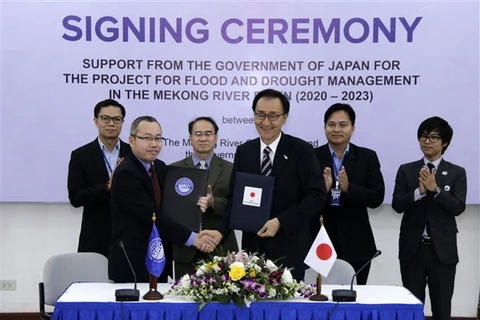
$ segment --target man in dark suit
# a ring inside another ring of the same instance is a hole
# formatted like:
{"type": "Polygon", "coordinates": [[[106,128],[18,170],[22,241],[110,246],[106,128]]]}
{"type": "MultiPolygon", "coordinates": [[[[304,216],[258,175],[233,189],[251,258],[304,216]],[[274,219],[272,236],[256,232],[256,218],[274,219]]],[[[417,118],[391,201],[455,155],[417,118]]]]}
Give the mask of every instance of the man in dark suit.
{"type": "Polygon", "coordinates": [[[108,257],[108,248],[111,238],[110,192],[111,178],[114,170],[124,157],[130,153],[130,146],[119,139],[125,116],[125,108],[115,100],[109,99],[97,103],[94,109],[94,122],[98,129],[98,138],[72,152],[69,164],[68,179],[68,192],[70,203],[75,207],[84,206],[78,248],[78,252],[96,252],[108,257]]]}
{"type": "MultiPolygon", "coordinates": [[[[328,143],[316,149],[315,151],[321,165],[328,195],[328,200],[321,212],[324,219],[323,223],[336,250],[339,259],[347,260],[357,272],[374,255],[377,249],[369,220],[367,208],[375,208],[381,205],[384,198],[385,188],[378,158],[373,150],[357,146],[349,142],[355,129],[355,113],[351,105],[338,103],[328,108],[324,116],[324,129],[328,143]]],[[[367,265],[357,276],[357,284],[366,284],[371,265],[367,265]]],[[[319,215],[312,219],[312,236],[316,236],[319,230],[319,215]]]]}
{"type": "MultiPolygon", "coordinates": [[[[326,202],[326,196],[322,174],[312,146],[301,139],[282,133],[281,129],[288,117],[290,105],[289,100],[280,92],[269,88],[258,93],[254,98],[252,108],[254,112],[255,125],[260,137],[244,143],[237,148],[233,168],[230,189],[232,193],[235,185],[235,172],[242,172],[258,174],[264,173],[275,177],[274,191],[270,218],[260,230],[256,233],[243,232],[242,241],[242,248],[248,251],[265,253],[266,257],[273,260],[278,259],[283,266],[293,267],[292,274],[295,279],[299,280],[303,279],[306,266],[303,262],[312,243],[310,228],[310,220],[326,202]]],[[[225,216],[218,228],[217,237],[226,236],[229,230],[230,211],[232,198],[230,193],[225,212],[225,216]]]]}
{"type": "Polygon", "coordinates": [[[134,277],[119,242],[122,241],[140,283],[149,281],[149,275],[145,262],[150,234],[152,230],[152,215],[156,214],[156,223],[163,245],[166,261],[166,266],[158,281],[165,282],[172,275],[171,242],[181,245],[194,246],[202,250],[211,252],[218,242],[212,239],[208,235],[200,236],[160,213],[161,203],[161,194],[166,172],[166,166],[164,162],[157,159],[162,147],[162,130],[155,117],[143,116],[134,120],[131,125],[129,141],[132,151],[117,169],[112,181],[111,198],[112,202],[111,207],[113,231],[109,255],[109,278],[116,282],[134,282],[134,277]]]}
{"type": "MultiPolygon", "coordinates": [[[[207,177],[208,188],[205,196],[199,199],[198,205],[203,213],[202,220],[202,229],[214,229],[222,219],[229,189],[230,178],[233,164],[214,155],[214,150],[218,137],[218,126],[214,120],[210,117],[199,117],[189,123],[188,127],[193,154],[180,161],[173,163],[172,165],[187,167],[195,167],[208,170],[208,179],[207,177]]],[[[180,247],[174,244],[173,247],[173,259],[175,262],[175,277],[178,279],[186,273],[190,274],[194,272],[194,268],[193,264],[199,259],[206,258],[203,252],[192,247],[180,247]]],[[[233,230],[227,236],[221,247],[218,248],[220,252],[234,251],[238,251],[238,245],[233,230]]]]}
{"type": "Polygon", "coordinates": [[[453,135],[453,130],[446,120],[438,117],[427,118],[420,125],[417,132],[420,148],[424,157],[417,161],[401,165],[397,173],[392,203],[393,209],[398,213],[404,213],[401,223],[399,242],[399,253],[400,267],[403,285],[408,289],[421,301],[425,302],[425,288],[428,283],[433,319],[438,320],[451,319],[451,300],[453,295],[456,266],[459,260],[457,249],[457,227],[455,217],[459,215],[465,210],[467,186],[465,169],[444,160],[443,155],[450,143],[453,135]]]}

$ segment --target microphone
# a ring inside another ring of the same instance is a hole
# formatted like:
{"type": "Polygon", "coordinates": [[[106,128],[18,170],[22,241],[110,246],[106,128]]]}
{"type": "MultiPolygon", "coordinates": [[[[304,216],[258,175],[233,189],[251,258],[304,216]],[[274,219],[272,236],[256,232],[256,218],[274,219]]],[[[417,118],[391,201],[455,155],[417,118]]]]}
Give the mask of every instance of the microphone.
{"type": "Polygon", "coordinates": [[[382,252],[379,250],[377,250],[373,257],[368,260],[353,276],[351,282],[351,288],[349,289],[342,289],[332,290],[332,299],[333,301],[344,302],[355,302],[356,300],[356,292],[353,288],[353,283],[356,276],[369,264],[370,264],[373,259],[379,256],[382,252]]]}
{"type": "Polygon", "coordinates": [[[134,289],[119,289],[115,290],[115,293],[116,301],[139,301],[139,290],[137,290],[137,280],[135,272],[130,261],[127,253],[124,246],[123,241],[119,241],[119,245],[122,249],[126,258],[130,268],[134,277],[134,289]]]}

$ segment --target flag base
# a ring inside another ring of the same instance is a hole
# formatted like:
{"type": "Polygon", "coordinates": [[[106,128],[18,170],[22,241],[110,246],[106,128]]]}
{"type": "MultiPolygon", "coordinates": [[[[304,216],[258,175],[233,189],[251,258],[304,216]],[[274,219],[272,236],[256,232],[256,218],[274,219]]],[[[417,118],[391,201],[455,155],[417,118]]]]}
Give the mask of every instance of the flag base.
{"type": "Polygon", "coordinates": [[[143,299],[148,300],[161,300],[163,299],[163,295],[155,289],[151,288],[143,297],[143,299]]]}
{"type": "Polygon", "coordinates": [[[314,301],[328,301],[328,297],[322,294],[316,294],[314,295],[309,297],[309,300],[314,301]]]}

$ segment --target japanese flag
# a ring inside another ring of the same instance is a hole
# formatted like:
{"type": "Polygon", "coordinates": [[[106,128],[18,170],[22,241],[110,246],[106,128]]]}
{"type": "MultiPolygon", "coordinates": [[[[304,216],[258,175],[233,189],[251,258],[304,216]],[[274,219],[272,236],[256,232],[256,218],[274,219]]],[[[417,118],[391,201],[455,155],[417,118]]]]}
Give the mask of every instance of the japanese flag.
{"type": "Polygon", "coordinates": [[[305,265],[306,264],[319,273],[323,276],[327,277],[337,257],[337,254],[325,229],[322,224],[319,232],[304,261],[305,265]]]}

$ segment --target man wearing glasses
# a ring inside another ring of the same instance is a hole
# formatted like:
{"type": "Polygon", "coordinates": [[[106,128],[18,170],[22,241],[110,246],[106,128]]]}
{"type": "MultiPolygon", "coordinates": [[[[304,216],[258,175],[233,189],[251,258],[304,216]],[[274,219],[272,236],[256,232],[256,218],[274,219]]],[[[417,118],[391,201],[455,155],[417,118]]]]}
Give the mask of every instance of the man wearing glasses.
{"type": "MultiPolygon", "coordinates": [[[[218,139],[218,126],[214,120],[210,117],[199,117],[188,123],[188,128],[190,140],[193,150],[192,155],[171,165],[186,167],[195,167],[209,171],[207,180],[208,186],[207,191],[205,196],[200,198],[197,204],[203,213],[202,224],[202,229],[214,229],[222,219],[229,189],[230,178],[232,170],[232,163],[220,158],[213,153],[218,139]]],[[[192,247],[180,247],[173,244],[173,258],[175,262],[175,277],[178,279],[188,272],[190,274],[194,272],[194,263],[199,259],[205,258],[204,253],[192,247]]],[[[234,251],[238,251],[238,245],[233,231],[231,231],[224,241],[220,252],[234,251]]]]}
{"type": "MultiPolygon", "coordinates": [[[[294,268],[291,273],[296,280],[303,280],[306,266],[303,262],[312,243],[310,228],[310,219],[324,206],[326,199],[324,183],[320,167],[312,146],[301,139],[285,134],[281,130],[289,115],[290,103],[285,95],[278,91],[271,89],[266,89],[256,94],[252,107],[254,114],[256,128],[260,137],[244,143],[237,148],[233,168],[231,190],[234,190],[235,180],[235,172],[243,172],[275,176],[274,190],[270,218],[260,230],[256,233],[243,232],[241,248],[248,251],[264,253],[268,259],[277,260],[284,266],[294,268]]],[[[216,231],[210,232],[218,238],[225,237],[229,231],[229,224],[231,200],[229,196],[224,218],[216,231]]]]}
{"type": "Polygon", "coordinates": [[[392,203],[393,209],[398,213],[404,213],[401,224],[399,242],[399,252],[400,268],[403,285],[408,289],[421,301],[425,303],[425,288],[428,283],[433,319],[450,319],[451,313],[451,301],[453,293],[456,265],[459,261],[457,247],[457,227],[455,217],[459,215],[465,210],[467,186],[465,169],[444,160],[443,155],[450,143],[453,135],[453,130],[446,120],[438,117],[427,118],[420,125],[417,132],[417,136],[423,156],[421,160],[401,165],[397,173],[392,203]]]}
{"type": "Polygon", "coordinates": [[[73,151],[70,158],[67,184],[70,203],[75,207],[83,207],[83,215],[78,247],[78,252],[96,252],[108,257],[108,247],[111,237],[110,192],[111,180],[114,170],[124,157],[130,153],[130,146],[119,139],[126,112],[124,107],[118,102],[110,99],[98,102],[94,109],[94,122],[98,130],[98,137],[93,141],[73,151]]]}
{"type": "Polygon", "coordinates": [[[149,275],[145,262],[152,225],[152,217],[154,212],[156,216],[156,225],[162,240],[166,262],[165,268],[158,281],[165,282],[172,273],[172,242],[180,246],[193,246],[204,251],[212,252],[218,242],[206,235],[201,236],[160,213],[163,185],[166,173],[166,164],[157,158],[163,146],[162,133],[162,128],[155,118],[148,116],[143,116],[134,120],[131,125],[129,141],[132,151],[125,159],[116,171],[112,181],[112,239],[109,258],[109,278],[116,282],[134,282],[134,277],[122,249],[118,243],[122,242],[127,252],[137,277],[138,282],[149,282],[149,275]]]}

